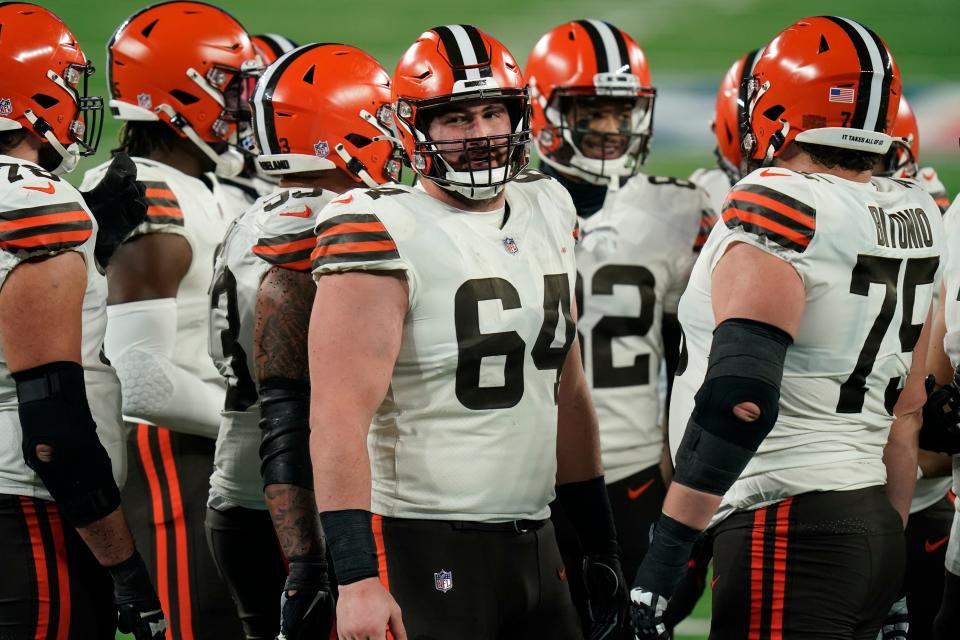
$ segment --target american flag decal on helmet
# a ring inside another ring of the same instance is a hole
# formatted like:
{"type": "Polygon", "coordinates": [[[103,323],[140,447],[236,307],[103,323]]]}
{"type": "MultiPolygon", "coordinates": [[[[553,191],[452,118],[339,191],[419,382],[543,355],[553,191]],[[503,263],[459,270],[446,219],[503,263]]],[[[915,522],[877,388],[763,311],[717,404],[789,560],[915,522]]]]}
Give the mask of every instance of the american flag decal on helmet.
{"type": "Polygon", "coordinates": [[[855,101],[855,92],[853,88],[845,87],[830,87],[828,101],[831,102],[853,104],[855,101]]]}

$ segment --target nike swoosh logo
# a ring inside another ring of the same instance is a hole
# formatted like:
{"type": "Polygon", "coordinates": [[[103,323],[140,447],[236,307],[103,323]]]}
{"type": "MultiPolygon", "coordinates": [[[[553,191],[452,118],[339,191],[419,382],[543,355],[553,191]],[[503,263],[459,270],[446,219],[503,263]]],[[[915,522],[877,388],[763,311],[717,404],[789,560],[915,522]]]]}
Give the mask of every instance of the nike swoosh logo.
{"type": "Polygon", "coordinates": [[[628,487],[627,490],[628,499],[633,500],[637,499],[652,485],[654,480],[652,478],[638,488],[632,489],[628,487]]]}
{"type": "Polygon", "coordinates": [[[47,194],[53,194],[55,191],[55,187],[52,182],[48,182],[46,187],[28,186],[24,186],[23,188],[36,191],[47,194]]]}
{"type": "Polygon", "coordinates": [[[710,586],[711,590],[713,589],[715,585],[719,578],[719,577],[720,576],[716,575],[710,580],[710,586]]]}
{"type": "Polygon", "coordinates": [[[288,211],[279,213],[280,216],[306,218],[310,217],[313,213],[309,207],[304,207],[303,210],[295,211],[288,211]]]}
{"type": "Polygon", "coordinates": [[[927,553],[932,553],[948,542],[950,536],[946,536],[941,539],[937,541],[932,543],[928,540],[925,540],[924,548],[927,553]]]}
{"type": "Polygon", "coordinates": [[[786,177],[792,174],[787,173],[780,173],[772,171],[768,169],[761,170],[759,175],[762,177],[786,177]]]}
{"type": "Polygon", "coordinates": [[[349,204],[353,199],[353,195],[351,194],[344,197],[333,200],[331,203],[340,204],[349,204]]]}

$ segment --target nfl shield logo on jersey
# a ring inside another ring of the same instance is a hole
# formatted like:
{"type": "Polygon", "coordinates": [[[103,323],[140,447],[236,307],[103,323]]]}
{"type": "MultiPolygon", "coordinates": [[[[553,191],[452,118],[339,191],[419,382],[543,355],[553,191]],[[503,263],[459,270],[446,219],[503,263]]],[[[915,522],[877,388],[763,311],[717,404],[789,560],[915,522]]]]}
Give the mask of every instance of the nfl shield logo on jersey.
{"type": "Polygon", "coordinates": [[[452,577],[452,572],[450,571],[440,570],[442,571],[434,573],[436,590],[445,593],[452,589],[453,584],[452,577]]]}
{"type": "Polygon", "coordinates": [[[518,246],[512,237],[505,237],[502,242],[506,251],[511,254],[516,254],[519,250],[518,246]]]}
{"type": "Polygon", "coordinates": [[[320,158],[325,158],[329,153],[329,145],[327,141],[318,141],[314,146],[315,155],[320,158]]]}
{"type": "Polygon", "coordinates": [[[13,110],[12,105],[11,99],[7,98],[2,98],[0,101],[0,115],[4,115],[3,116],[11,114],[13,110]]]}

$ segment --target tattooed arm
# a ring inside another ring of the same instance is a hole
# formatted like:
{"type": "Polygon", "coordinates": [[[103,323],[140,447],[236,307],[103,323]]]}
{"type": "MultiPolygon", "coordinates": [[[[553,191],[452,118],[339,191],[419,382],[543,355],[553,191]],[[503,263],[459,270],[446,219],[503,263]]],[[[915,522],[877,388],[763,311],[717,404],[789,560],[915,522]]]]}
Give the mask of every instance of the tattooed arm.
{"type": "MultiPolygon", "coordinates": [[[[266,393],[269,406],[271,396],[283,405],[270,428],[264,428],[261,452],[266,501],[283,551],[288,559],[301,556],[324,556],[324,551],[312,486],[312,473],[309,463],[309,437],[308,404],[303,404],[303,412],[290,405],[290,398],[305,391],[305,401],[309,403],[309,379],[307,341],[310,313],[316,288],[310,274],[274,268],[263,279],[258,292],[254,333],[254,353],[257,379],[260,385],[262,404],[266,393]]],[[[268,407],[260,424],[263,429],[267,416],[273,410],[268,407]]]]}

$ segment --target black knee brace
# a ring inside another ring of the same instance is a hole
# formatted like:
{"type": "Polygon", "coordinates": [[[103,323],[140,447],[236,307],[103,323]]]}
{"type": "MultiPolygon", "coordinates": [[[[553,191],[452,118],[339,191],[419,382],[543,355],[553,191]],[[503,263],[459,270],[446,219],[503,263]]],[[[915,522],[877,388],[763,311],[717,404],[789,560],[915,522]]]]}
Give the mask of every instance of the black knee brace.
{"type": "Polygon", "coordinates": [[[26,464],[36,472],[68,521],[75,526],[84,526],[111,514],[120,504],[120,494],[112,473],[111,460],[96,434],[96,427],[87,401],[83,367],[75,362],[54,362],[11,374],[17,387],[20,423],[23,434],[22,451],[26,464]],[[48,461],[41,460],[36,453],[37,445],[46,445],[52,448],[52,458],[48,461]]]}
{"type": "Polygon", "coordinates": [[[674,479],[681,484],[713,495],[723,495],[737,479],[763,440],[772,429],[778,416],[780,387],[786,350],[793,341],[789,334],[769,324],[745,319],[730,319],[721,323],[715,330],[705,379],[695,398],[695,406],[678,449],[674,479]],[[740,403],[754,403],[759,409],[759,416],[752,423],[739,418],[732,411],[740,403]]]}

